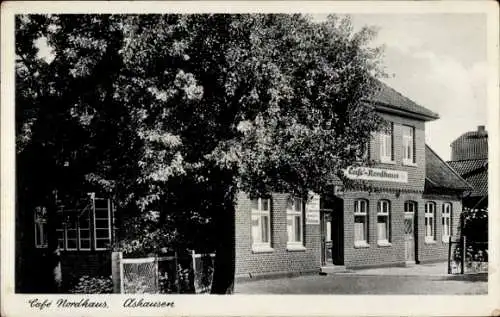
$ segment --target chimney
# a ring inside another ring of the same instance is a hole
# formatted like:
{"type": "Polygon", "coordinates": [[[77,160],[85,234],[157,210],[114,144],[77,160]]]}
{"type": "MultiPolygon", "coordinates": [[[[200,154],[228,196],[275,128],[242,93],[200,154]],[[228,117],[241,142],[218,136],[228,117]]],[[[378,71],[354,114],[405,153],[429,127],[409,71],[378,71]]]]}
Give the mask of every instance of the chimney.
{"type": "Polygon", "coordinates": [[[487,136],[487,131],[486,133],[485,126],[483,125],[479,125],[477,131],[477,136],[482,137],[487,136]]]}

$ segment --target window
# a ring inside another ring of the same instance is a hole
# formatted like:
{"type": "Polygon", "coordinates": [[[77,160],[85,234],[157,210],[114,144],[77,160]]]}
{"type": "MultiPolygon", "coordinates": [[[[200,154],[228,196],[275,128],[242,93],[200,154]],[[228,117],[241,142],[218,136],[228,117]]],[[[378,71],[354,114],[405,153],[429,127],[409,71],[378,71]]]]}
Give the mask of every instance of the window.
{"type": "Polygon", "coordinates": [[[45,207],[36,207],[34,215],[35,235],[35,246],[38,248],[44,248],[48,246],[47,225],[47,212],[45,207]]]}
{"type": "Polygon", "coordinates": [[[251,210],[251,217],[252,227],[251,225],[253,247],[260,248],[270,248],[270,199],[257,198],[259,199],[252,199],[251,202],[252,209],[251,210]]]}
{"type": "Polygon", "coordinates": [[[288,244],[302,245],[303,239],[303,203],[302,199],[298,198],[292,198],[292,197],[288,200],[287,209],[287,224],[288,240],[288,244]]]}
{"type": "Polygon", "coordinates": [[[435,241],[435,214],[436,206],[434,202],[427,202],[425,206],[425,241],[430,242],[431,242],[435,241]]]}
{"type": "Polygon", "coordinates": [[[110,243],[111,237],[110,208],[110,201],[107,199],[103,199],[95,198],[94,203],[94,225],[95,247],[96,250],[100,250],[108,248],[110,243]]]}
{"type": "Polygon", "coordinates": [[[391,122],[389,127],[383,131],[380,135],[381,137],[381,141],[380,156],[381,162],[392,162],[394,161],[394,157],[393,136],[394,124],[391,122]]]}
{"type": "Polygon", "coordinates": [[[71,215],[66,218],[66,250],[76,250],[78,249],[77,245],[78,241],[77,230],[78,230],[77,219],[76,215],[71,215]]]}
{"type": "Polygon", "coordinates": [[[359,246],[368,245],[368,201],[359,199],[354,202],[354,240],[355,246],[359,246]]]}
{"type": "Polygon", "coordinates": [[[377,241],[379,244],[388,243],[390,242],[390,202],[386,200],[381,200],[378,202],[377,215],[377,241]]]}
{"type": "Polygon", "coordinates": [[[90,208],[87,208],[87,209],[83,211],[78,220],[79,221],[78,225],[78,229],[79,249],[82,250],[90,250],[91,246],[90,227],[90,208]]]}
{"type": "Polygon", "coordinates": [[[403,126],[403,164],[413,165],[416,162],[415,157],[415,151],[414,132],[414,128],[409,126],[403,126]]]}
{"type": "Polygon", "coordinates": [[[417,206],[416,202],[410,201],[406,201],[404,205],[404,212],[409,213],[416,213],[417,211],[417,206]]]}
{"type": "Polygon", "coordinates": [[[444,205],[443,203],[442,218],[442,241],[444,242],[448,242],[450,237],[452,234],[451,220],[452,212],[452,207],[451,203],[445,203],[444,205]]]}
{"type": "Polygon", "coordinates": [[[58,248],[63,250],[74,251],[78,250],[82,251],[97,250],[104,250],[109,248],[111,241],[111,211],[112,203],[107,199],[100,199],[96,198],[90,203],[82,209],[81,208],[73,209],[62,209],[57,212],[57,217],[58,227],[56,230],[58,248]]]}

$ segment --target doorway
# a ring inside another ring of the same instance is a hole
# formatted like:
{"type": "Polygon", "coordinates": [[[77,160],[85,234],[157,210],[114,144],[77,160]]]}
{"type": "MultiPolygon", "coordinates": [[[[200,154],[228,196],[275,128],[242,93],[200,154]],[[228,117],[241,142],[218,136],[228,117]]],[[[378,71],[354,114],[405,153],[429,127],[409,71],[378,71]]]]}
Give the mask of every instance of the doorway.
{"type": "Polygon", "coordinates": [[[323,209],[321,212],[321,239],[322,243],[321,250],[321,262],[322,266],[344,265],[344,247],[343,212],[335,211],[328,209],[323,209]]]}
{"type": "Polygon", "coordinates": [[[415,263],[416,259],[416,240],[415,236],[417,231],[416,229],[415,212],[404,212],[404,230],[405,252],[405,261],[408,263],[415,263]]]}

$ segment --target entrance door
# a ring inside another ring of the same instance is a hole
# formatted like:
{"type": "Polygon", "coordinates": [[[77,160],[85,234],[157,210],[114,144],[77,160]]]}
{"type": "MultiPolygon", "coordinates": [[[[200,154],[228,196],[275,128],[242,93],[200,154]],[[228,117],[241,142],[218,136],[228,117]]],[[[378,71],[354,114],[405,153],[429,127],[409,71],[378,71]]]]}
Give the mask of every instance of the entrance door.
{"type": "Polygon", "coordinates": [[[415,262],[415,225],[414,221],[415,219],[414,212],[405,212],[404,223],[404,228],[405,250],[405,260],[408,262],[415,262]]]}
{"type": "Polygon", "coordinates": [[[322,241],[321,254],[321,264],[324,266],[333,264],[332,247],[332,221],[331,212],[327,211],[322,211],[321,234],[322,241]]]}

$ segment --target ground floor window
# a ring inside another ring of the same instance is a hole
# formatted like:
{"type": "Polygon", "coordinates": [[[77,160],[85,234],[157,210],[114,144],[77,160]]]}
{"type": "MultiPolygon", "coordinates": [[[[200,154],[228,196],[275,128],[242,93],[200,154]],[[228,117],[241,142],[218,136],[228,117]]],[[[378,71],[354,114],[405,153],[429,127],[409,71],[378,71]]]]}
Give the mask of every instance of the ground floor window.
{"type": "Polygon", "coordinates": [[[442,226],[443,230],[442,239],[444,242],[448,242],[450,237],[452,234],[452,227],[451,223],[452,211],[452,207],[451,203],[445,203],[444,205],[443,203],[442,218],[442,226]]]}
{"type": "Polygon", "coordinates": [[[430,242],[436,241],[435,240],[435,216],[436,204],[433,202],[427,202],[425,205],[425,241],[430,242]]]}
{"type": "Polygon", "coordinates": [[[47,212],[45,207],[39,206],[35,208],[34,216],[35,246],[38,248],[43,248],[47,247],[48,243],[47,228],[47,212]]]}
{"type": "Polygon", "coordinates": [[[355,245],[364,245],[368,244],[368,202],[363,199],[358,199],[360,200],[355,200],[354,205],[354,241],[355,245]]]}
{"type": "Polygon", "coordinates": [[[378,202],[377,215],[377,243],[386,243],[390,242],[390,202],[387,200],[381,200],[378,202]]]}
{"type": "Polygon", "coordinates": [[[57,227],[56,231],[58,246],[61,250],[74,251],[74,250],[87,251],[92,249],[99,250],[104,250],[109,249],[111,242],[112,204],[109,199],[97,198],[92,198],[86,205],[79,208],[71,209],[67,208],[57,211],[57,227]]]}
{"type": "Polygon", "coordinates": [[[288,201],[287,208],[287,226],[288,240],[288,244],[303,245],[303,218],[304,208],[302,199],[298,198],[291,197],[288,201]]]}
{"type": "Polygon", "coordinates": [[[251,222],[252,242],[254,247],[270,247],[270,199],[264,198],[251,199],[251,222]]]}

